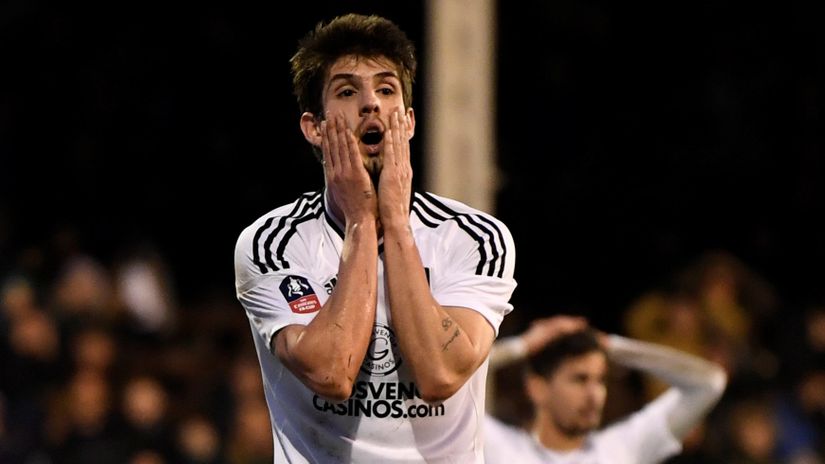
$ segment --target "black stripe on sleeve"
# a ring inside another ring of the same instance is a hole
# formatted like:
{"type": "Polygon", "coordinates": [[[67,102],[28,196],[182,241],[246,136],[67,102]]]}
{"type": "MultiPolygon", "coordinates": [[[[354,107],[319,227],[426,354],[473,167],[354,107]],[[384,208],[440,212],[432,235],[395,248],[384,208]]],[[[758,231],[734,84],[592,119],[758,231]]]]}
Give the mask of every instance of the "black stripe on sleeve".
{"type": "Polygon", "coordinates": [[[260,256],[258,248],[259,246],[258,244],[261,236],[266,229],[270,226],[274,219],[274,217],[269,217],[261,227],[259,227],[255,234],[253,242],[253,263],[257,265],[261,273],[267,273],[268,269],[264,263],[260,261],[260,256]]]}
{"type": "MultiPolygon", "coordinates": [[[[320,217],[323,213],[323,208],[319,208],[310,214],[302,215],[291,222],[290,227],[279,242],[276,253],[276,259],[281,262],[283,269],[290,269],[290,263],[284,259],[284,251],[290,239],[297,231],[297,226],[301,223],[320,217]]],[[[313,208],[319,206],[319,201],[315,201],[311,206],[313,208]]]]}
{"type": "Polygon", "coordinates": [[[492,257],[489,262],[489,269],[486,275],[489,276],[493,276],[494,272],[495,264],[499,257],[498,251],[495,242],[495,238],[492,231],[475,220],[474,217],[482,217],[478,215],[464,215],[468,221],[477,227],[485,233],[489,238],[489,240],[492,257]]]}
{"type": "Polygon", "coordinates": [[[427,227],[432,228],[436,228],[441,223],[436,223],[432,222],[420,212],[416,204],[415,203],[412,207],[412,211],[415,212],[423,224],[424,223],[427,227]]]}
{"type": "MultiPolygon", "coordinates": [[[[442,222],[447,220],[451,218],[442,216],[436,212],[431,209],[424,201],[416,197],[414,205],[415,204],[421,207],[423,211],[427,212],[427,213],[431,217],[442,222]]],[[[457,213],[450,211],[452,215],[456,215],[457,213]]],[[[419,216],[421,216],[420,213],[419,211],[419,216]]]]}
{"type": "Polygon", "coordinates": [[[496,276],[500,278],[503,277],[503,274],[506,262],[507,248],[504,238],[503,234],[497,224],[488,218],[482,215],[479,215],[478,218],[483,221],[489,224],[495,230],[501,244],[501,248],[502,252],[501,257],[501,261],[498,272],[497,271],[496,276]]]}
{"type": "MultiPolygon", "coordinates": [[[[304,194],[296,201],[294,206],[291,211],[284,216],[281,216],[276,227],[268,235],[263,245],[266,265],[260,262],[260,257],[258,260],[259,267],[263,273],[268,272],[267,266],[274,271],[280,270],[272,258],[270,247],[275,237],[283,228],[287,220],[292,217],[295,217],[297,212],[301,210],[298,216],[303,215],[308,207],[307,202],[318,196],[319,192],[310,193],[304,194]]],[[[254,243],[254,250],[253,255],[257,255],[259,235],[256,233],[256,239],[254,243]]],[[[261,232],[268,226],[258,230],[261,232]]],[[[269,223],[274,217],[268,220],[269,223]]]]}
{"type": "Polygon", "coordinates": [[[506,255],[506,246],[503,239],[503,235],[494,223],[482,215],[476,214],[460,213],[451,209],[428,193],[422,193],[422,196],[428,200],[431,204],[452,217],[449,219],[454,219],[461,229],[468,233],[479,245],[480,261],[476,269],[476,274],[481,276],[484,272],[484,267],[487,263],[487,254],[485,250],[485,240],[468,225],[463,223],[459,218],[465,218],[469,223],[483,231],[485,235],[489,238],[490,245],[493,256],[490,262],[490,267],[485,275],[491,276],[495,275],[499,277],[503,277],[504,259],[506,255]],[[479,223],[473,218],[478,218],[491,226],[497,234],[501,245],[497,246],[494,231],[487,226],[479,223]],[[495,263],[498,259],[499,255],[499,250],[502,250],[500,267],[496,273],[495,263]]]}

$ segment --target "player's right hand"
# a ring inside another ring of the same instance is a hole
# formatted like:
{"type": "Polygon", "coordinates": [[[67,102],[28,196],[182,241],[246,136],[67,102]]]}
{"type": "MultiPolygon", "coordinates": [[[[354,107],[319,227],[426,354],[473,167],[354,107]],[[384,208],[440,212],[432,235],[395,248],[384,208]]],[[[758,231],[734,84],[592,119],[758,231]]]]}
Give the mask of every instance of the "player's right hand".
{"type": "Polygon", "coordinates": [[[340,209],[346,222],[376,221],[378,212],[376,192],[368,173],[363,163],[357,141],[352,131],[347,125],[341,113],[332,114],[328,113],[326,119],[321,124],[323,163],[326,185],[332,199],[340,209]]]}

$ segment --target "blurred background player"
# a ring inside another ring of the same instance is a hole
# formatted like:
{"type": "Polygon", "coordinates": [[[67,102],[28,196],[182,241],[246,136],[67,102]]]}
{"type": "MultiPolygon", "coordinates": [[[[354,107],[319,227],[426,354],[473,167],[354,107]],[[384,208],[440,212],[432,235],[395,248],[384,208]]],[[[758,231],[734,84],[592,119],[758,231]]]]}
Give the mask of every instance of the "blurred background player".
{"type": "Polygon", "coordinates": [[[585,327],[585,322],[580,318],[559,316],[542,320],[525,333],[531,335],[518,342],[506,339],[493,349],[491,357],[500,363],[526,356],[527,364],[524,376],[526,393],[532,405],[534,417],[528,430],[506,424],[488,414],[485,426],[485,459],[488,464],[519,462],[524,463],[659,463],[681,451],[681,442],[706,415],[721,397],[727,382],[726,374],[720,366],[695,356],[663,346],[614,335],[607,335],[585,327]],[[607,393],[608,361],[653,375],[670,385],[668,390],[636,412],[600,430],[607,393]],[[496,353],[502,346],[508,353],[496,353]]]}

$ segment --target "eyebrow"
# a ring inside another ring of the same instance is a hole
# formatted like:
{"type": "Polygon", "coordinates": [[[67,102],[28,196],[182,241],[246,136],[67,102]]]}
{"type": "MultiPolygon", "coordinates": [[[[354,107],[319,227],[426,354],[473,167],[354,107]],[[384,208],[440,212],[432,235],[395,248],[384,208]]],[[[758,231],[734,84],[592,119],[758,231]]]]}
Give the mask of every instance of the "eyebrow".
{"type": "MultiPolygon", "coordinates": [[[[329,83],[330,87],[334,81],[340,80],[344,80],[351,81],[356,80],[357,75],[350,73],[338,73],[330,77],[329,83]]],[[[383,71],[371,76],[374,79],[384,79],[390,77],[401,80],[400,79],[397,73],[393,71],[383,71]]]]}

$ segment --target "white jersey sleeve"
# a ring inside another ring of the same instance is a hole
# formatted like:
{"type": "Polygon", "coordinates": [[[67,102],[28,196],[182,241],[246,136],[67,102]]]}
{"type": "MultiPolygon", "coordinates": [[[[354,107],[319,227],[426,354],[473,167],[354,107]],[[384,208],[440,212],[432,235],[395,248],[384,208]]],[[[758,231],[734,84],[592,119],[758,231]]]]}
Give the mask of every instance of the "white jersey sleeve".
{"type": "Polygon", "coordinates": [[[312,248],[302,236],[296,233],[297,226],[307,219],[315,219],[322,213],[321,194],[304,194],[296,202],[277,209],[255,222],[241,233],[236,244],[235,255],[236,295],[246,311],[252,326],[259,336],[269,344],[273,335],[283,327],[293,324],[308,325],[327,298],[323,282],[319,281],[317,270],[313,271],[309,265],[312,248]],[[280,249],[271,245],[278,240],[289,243],[288,247],[280,249]]]}
{"type": "Polygon", "coordinates": [[[609,336],[608,352],[611,360],[627,367],[634,368],[663,380],[679,393],[679,400],[669,410],[667,426],[676,437],[683,438],[702,420],[719,399],[723,393],[727,383],[727,375],[721,366],[699,357],[669,347],[614,335],[609,336]]]}
{"type": "Polygon", "coordinates": [[[514,307],[508,302],[517,284],[514,279],[515,247],[510,231],[502,222],[490,215],[453,200],[426,193],[415,194],[412,210],[422,223],[437,230],[439,241],[438,256],[433,257],[433,261],[438,263],[440,272],[434,272],[430,281],[433,297],[443,306],[465,307],[481,313],[490,323],[498,334],[498,328],[503,319],[514,307]]]}

